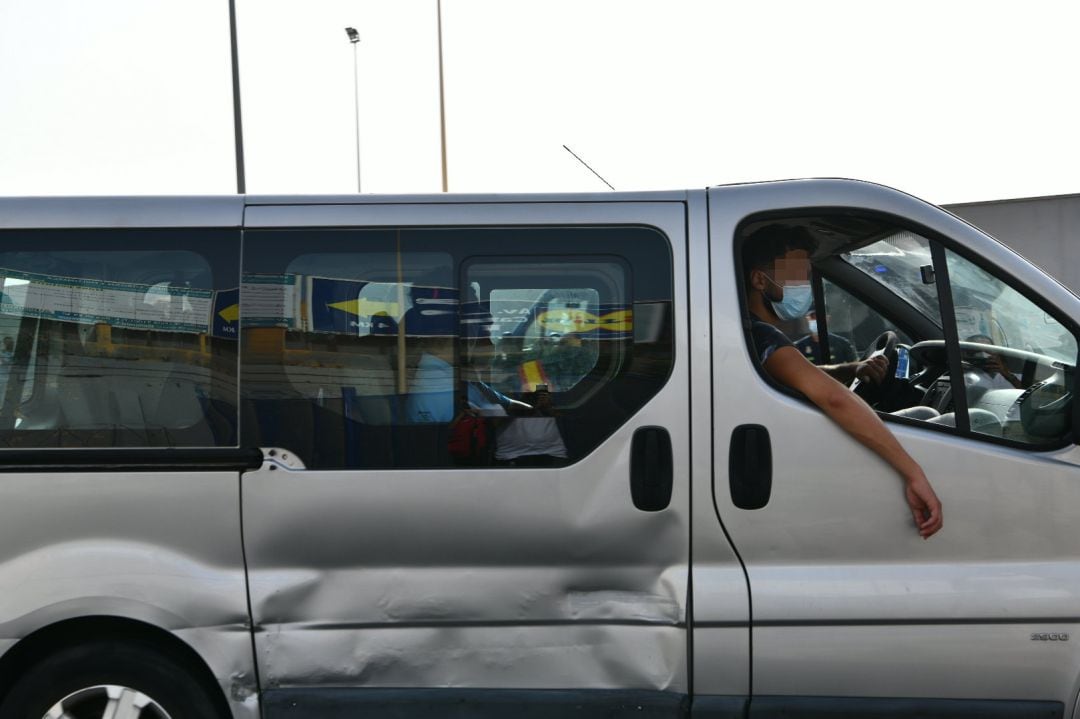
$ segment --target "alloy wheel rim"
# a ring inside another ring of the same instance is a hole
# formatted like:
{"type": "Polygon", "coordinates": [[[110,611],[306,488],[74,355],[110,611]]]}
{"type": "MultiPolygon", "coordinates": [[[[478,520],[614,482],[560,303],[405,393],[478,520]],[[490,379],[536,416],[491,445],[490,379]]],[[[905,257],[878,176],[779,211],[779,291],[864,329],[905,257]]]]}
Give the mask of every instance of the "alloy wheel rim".
{"type": "Polygon", "coordinates": [[[78,690],[66,696],[51,707],[41,719],[171,719],[169,714],[151,697],[133,688],[116,685],[97,685],[78,690]]]}

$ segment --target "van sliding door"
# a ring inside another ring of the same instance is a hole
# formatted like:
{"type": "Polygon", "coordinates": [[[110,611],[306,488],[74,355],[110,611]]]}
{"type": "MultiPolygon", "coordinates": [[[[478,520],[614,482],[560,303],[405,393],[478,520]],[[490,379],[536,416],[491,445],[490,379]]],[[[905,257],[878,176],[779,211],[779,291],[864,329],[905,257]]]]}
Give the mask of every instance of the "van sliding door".
{"type": "Polygon", "coordinates": [[[482,715],[506,715],[508,705],[584,711],[583,716],[676,717],[688,692],[687,619],[689,492],[685,286],[685,209],[678,201],[609,204],[375,204],[248,207],[242,290],[242,432],[244,444],[279,447],[289,459],[243,477],[244,532],[258,663],[268,718],[302,709],[323,717],[407,707],[435,715],[466,703],[482,715]]]}

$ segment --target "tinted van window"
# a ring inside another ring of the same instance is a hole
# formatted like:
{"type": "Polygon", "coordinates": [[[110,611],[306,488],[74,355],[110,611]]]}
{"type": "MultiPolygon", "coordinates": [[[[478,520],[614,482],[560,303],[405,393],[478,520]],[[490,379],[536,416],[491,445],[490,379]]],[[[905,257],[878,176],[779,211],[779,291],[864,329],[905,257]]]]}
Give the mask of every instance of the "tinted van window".
{"type": "Polygon", "coordinates": [[[239,232],[204,230],[68,230],[7,232],[0,237],[0,442],[9,447],[191,447],[236,445],[236,404],[239,232]]]}
{"type": "Polygon", "coordinates": [[[552,465],[571,463],[591,451],[663,386],[673,362],[671,327],[672,271],[667,239],[653,229],[631,228],[519,228],[258,230],[247,232],[242,297],[243,443],[292,449],[311,468],[379,468],[552,465]]]}

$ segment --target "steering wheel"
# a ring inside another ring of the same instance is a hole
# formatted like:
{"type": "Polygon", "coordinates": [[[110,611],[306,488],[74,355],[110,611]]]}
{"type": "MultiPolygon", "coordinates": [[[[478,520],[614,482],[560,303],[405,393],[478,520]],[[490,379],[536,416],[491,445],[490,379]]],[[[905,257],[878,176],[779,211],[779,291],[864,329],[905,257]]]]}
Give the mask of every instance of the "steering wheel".
{"type": "Polygon", "coordinates": [[[865,361],[878,356],[884,356],[888,362],[888,366],[885,377],[880,384],[864,382],[858,378],[854,379],[849,387],[868,403],[872,405],[883,397],[895,378],[898,359],[898,352],[897,348],[898,340],[896,333],[888,329],[877,337],[861,361],[865,361]]]}
{"type": "MultiPolygon", "coordinates": [[[[1060,362],[1054,358],[1041,354],[1016,348],[966,341],[961,341],[957,343],[962,352],[983,353],[987,352],[1017,359],[1027,362],[1034,362],[1050,366],[1060,362]]],[[[910,348],[911,357],[919,363],[925,365],[947,366],[946,344],[944,340],[925,340],[917,343],[910,348]]]]}

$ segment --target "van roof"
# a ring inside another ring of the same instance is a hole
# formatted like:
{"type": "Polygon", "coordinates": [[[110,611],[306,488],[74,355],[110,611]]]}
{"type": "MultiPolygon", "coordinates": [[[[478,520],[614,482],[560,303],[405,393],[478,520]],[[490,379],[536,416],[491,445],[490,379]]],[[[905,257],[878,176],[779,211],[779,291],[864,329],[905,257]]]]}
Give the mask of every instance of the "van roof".
{"type": "MultiPolygon", "coordinates": [[[[246,207],[269,206],[363,205],[547,203],[684,202],[695,190],[568,193],[404,194],[335,194],[313,195],[289,194],[244,195],[0,197],[0,229],[95,228],[241,227],[246,207]]],[[[860,191],[896,193],[893,189],[857,180],[820,178],[805,180],[784,180],[766,183],[743,183],[720,186],[734,188],[752,185],[798,183],[807,189],[819,185],[846,186],[860,191]]]]}
{"type": "Polygon", "coordinates": [[[209,227],[240,227],[244,208],[249,206],[316,205],[509,203],[684,201],[688,195],[686,191],[644,192],[505,194],[413,194],[391,195],[361,194],[315,195],[97,196],[0,197],[0,229],[69,228],[209,227]]]}

